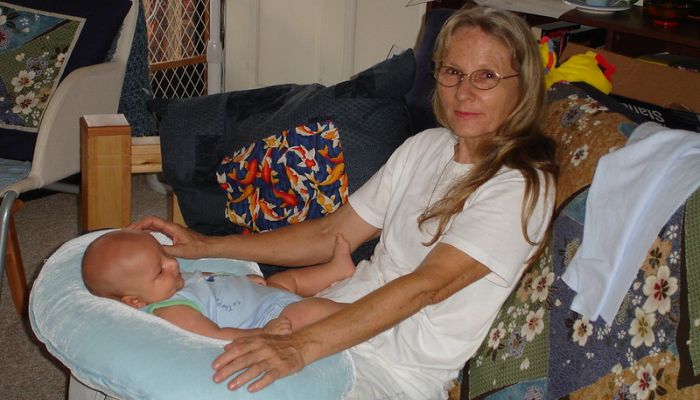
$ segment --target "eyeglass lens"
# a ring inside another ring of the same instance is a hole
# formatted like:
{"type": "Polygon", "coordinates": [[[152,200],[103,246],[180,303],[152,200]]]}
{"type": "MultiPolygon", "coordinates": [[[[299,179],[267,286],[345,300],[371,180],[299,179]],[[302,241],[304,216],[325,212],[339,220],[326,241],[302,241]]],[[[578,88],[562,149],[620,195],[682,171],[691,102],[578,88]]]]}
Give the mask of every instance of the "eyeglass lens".
{"type": "Polygon", "coordinates": [[[445,86],[450,87],[458,85],[465,77],[471,85],[479,89],[486,90],[493,88],[498,85],[498,84],[502,78],[495,72],[487,69],[482,69],[474,71],[470,73],[464,73],[452,67],[440,67],[437,71],[436,76],[436,80],[441,84],[445,86]]]}

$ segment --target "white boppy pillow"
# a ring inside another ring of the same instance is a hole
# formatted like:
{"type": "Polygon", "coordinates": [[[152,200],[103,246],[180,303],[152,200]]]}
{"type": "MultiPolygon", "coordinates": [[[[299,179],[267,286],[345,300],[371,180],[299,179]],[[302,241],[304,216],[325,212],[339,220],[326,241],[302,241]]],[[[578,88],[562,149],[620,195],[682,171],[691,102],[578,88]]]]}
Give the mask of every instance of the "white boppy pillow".
{"type": "MultiPolygon", "coordinates": [[[[159,318],[115,301],[94,296],[87,291],[81,278],[80,267],[83,252],[88,244],[107,231],[99,231],[83,235],[64,244],[46,262],[31,291],[29,313],[31,325],[39,340],[45,343],[48,350],[70,369],[73,375],[84,383],[110,396],[123,399],[206,399],[210,400],[263,399],[342,399],[352,386],[354,378],[353,363],[346,351],[315,362],[296,374],[281,379],[262,391],[252,395],[243,388],[231,393],[224,384],[213,384],[211,363],[222,351],[225,341],[200,336],[179,328],[159,318]]],[[[258,265],[250,262],[221,259],[180,260],[182,270],[228,271],[241,274],[260,273],[258,265]]],[[[156,238],[163,243],[170,241],[166,236],[155,234],[156,238]]]]}

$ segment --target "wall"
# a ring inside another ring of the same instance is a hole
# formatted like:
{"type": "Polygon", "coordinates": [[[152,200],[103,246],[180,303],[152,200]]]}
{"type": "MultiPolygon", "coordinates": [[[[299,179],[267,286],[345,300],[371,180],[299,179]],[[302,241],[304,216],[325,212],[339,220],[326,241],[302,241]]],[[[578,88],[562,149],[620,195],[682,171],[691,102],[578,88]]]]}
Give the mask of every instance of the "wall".
{"type": "Polygon", "coordinates": [[[425,10],[425,4],[407,7],[408,0],[227,0],[225,18],[225,90],[234,90],[286,83],[308,83],[317,82],[328,85],[339,82],[386,58],[392,46],[396,45],[403,49],[414,47],[417,39],[425,10]]]}

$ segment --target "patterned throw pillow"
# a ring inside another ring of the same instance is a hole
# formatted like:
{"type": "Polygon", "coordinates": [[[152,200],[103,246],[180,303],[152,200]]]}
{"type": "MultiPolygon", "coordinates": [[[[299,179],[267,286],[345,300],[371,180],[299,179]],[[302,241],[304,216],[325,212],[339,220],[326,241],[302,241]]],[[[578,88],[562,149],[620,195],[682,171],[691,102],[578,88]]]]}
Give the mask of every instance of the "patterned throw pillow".
{"type": "Polygon", "coordinates": [[[603,155],[624,145],[636,124],[603,97],[596,99],[594,94],[567,84],[557,84],[550,89],[546,132],[556,138],[561,172],[558,182],[553,236],[542,258],[525,273],[519,285],[503,306],[482,345],[470,361],[464,383],[463,398],[513,399],[622,399],[697,398],[700,394],[700,385],[685,387],[679,383],[680,372],[684,367],[679,355],[679,321],[688,312],[680,307],[685,290],[684,271],[684,207],[680,208],[660,231],[624,300],[612,326],[606,326],[602,319],[592,322],[569,309],[575,294],[560,278],[582,241],[586,198],[598,159],[603,155]]]}
{"type": "Polygon", "coordinates": [[[84,18],[49,13],[38,10],[27,9],[0,2],[0,29],[0,127],[36,132],[49,99],[58,83],[84,24],[84,18]]]}
{"type": "Polygon", "coordinates": [[[105,1],[83,0],[60,1],[56,0],[12,0],[0,2],[0,157],[17,160],[32,160],[38,128],[49,100],[61,80],[76,69],[103,62],[131,6],[131,0],[111,0],[105,1]]]}
{"type": "Polygon", "coordinates": [[[253,232],[260,232],[318,217],[334,212],[348,197],[348,182],[339,131],[331,120],[307,123],[265,138],[235,151],[232,156],[224,157],[217,171],[217,180],[226,193],[226,217],[233,223],[253,232]]]}

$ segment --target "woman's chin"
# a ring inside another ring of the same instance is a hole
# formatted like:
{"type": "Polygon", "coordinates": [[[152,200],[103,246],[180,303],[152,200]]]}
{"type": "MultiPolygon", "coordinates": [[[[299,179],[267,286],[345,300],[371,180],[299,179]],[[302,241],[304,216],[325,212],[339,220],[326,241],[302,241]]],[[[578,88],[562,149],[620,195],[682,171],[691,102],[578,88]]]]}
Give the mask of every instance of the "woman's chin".
{"type": "Polygon", "coordinates": [[[492,136],[494,133],[470,123],[466,123],[458,124],[453,124],[453,133],[460,139],[465,139],[470,141],[475,140],[481,140],[486,139],[492,136]]]}

